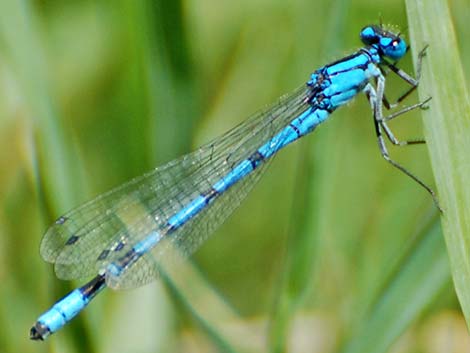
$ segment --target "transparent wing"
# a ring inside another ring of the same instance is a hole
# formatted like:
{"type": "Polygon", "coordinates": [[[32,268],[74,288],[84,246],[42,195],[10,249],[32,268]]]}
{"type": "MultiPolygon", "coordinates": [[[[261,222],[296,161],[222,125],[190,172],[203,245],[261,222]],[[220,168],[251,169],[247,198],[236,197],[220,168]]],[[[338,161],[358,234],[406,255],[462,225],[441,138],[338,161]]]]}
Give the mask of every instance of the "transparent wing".
{"type": "MultiPolygon", "coordinates": [[[[119,187],[99,196],[93,200],[61,216],[47,231],[41,243],[41,254],[44,259],[55,264],[55,270],[58,278],[69,279],[94,275],[112,261],[122,256],[137,242],[145,237],[152,231],[162,229],[166,224],[167,220],[189,202],[207,190],[217,181],[283,128],[294,118],[309,107],[305,102],[307,89],[303,86],[290,95],[280,99],[278,103],[254,116],[225,134],[195,151],[158,168],[119,187]]],[[[246,195],[265,168],[260,166],[249,176],[235,185],[217,198],[203,211],[177,231],[171,235],[171,243],[179,248],[185,253],[190,253],[219,225],[224,221],[246,195]]],[[[140,285],[155,278],[156,272],[152,255],[161,256],[163,247],[157,246],[152,253],[144,256],[119,278],[114,286],[120,288],[140,285]]]]}
{"type": "Polygon", "coordinates": [[[183,226],[173,233],[164,238],[153,248],[151,252],[144,255],[126,271],[118,276],[114,276],[110,273],[107,274],[106,279],[108,286],[115,289],[125,289],[137,287],[154,280],[158,275],[160,265],[167,266],[172,263],[175,255],[179,257],[188,255],[198,248],[227,218],[239,205],[260,178],[270,161],[268,161],[258,168],[251,174],[229,189],[200,213],[183,226]]]}

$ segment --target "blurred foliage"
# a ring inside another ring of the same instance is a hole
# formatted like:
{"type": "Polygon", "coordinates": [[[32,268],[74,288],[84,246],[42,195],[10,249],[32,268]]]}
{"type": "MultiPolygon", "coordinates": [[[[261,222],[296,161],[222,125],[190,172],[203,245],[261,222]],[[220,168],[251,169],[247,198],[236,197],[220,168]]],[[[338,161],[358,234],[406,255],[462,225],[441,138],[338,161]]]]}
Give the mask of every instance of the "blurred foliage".
{"type": "MultiPolygon", "coordinates": [[[[443,241],[432,200],[422,189],[384,162],[377,149],[368,103],[362,98],[335,113],[331,120],[311,135],[280,153],[256,189],[221,229],[188,261],[151,285],[125,292],[106,291],[69,326],[43,344],[28,340],[28,330],[40,313],[77,284],[55,280],[51,266],[42,262],[37,249],[47,225],[63,212],[131,178],[191,150],[241,122],[244,118],[304,82],[313,69],[343,56],[359,47],[358,32],[366,24],[382,21],[396,25],[407,38],[406,10],[401,2],[361,0],[311,1],[164,1],[5,1],[0,2],[0,285],[0,352],[218,352],[468,352],[470,342],[452,285],[443,241]]],[[[466,0],[454,0],[451,7],[462,63],[470,61],[469,27],[470,11],[466,0]]],[[[392,155],[428,183],[433,180],[425,148],[392,149],[392,155]]],[[[394,122],[397,135],[404,138],[423,136],[418,111],[394,122]]],[[[392,97],[403,91],[403,83],[390,77],[388,88],[392,97]]],[[[412,60],[408,57],[399,65],[412,73],[412,60]]],[[[463,65],[468,80],[470,65],[463,65]]],[[[412,45],[411,56],[418,50],[412,45]]]]}

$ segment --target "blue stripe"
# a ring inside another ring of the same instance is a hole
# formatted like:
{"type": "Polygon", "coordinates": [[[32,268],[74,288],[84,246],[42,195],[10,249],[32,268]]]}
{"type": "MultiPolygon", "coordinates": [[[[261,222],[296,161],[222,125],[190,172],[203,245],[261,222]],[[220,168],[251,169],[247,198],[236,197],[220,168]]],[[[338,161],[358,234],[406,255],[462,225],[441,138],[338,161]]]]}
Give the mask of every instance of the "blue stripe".
{"type": "Polygon", "coordinates": [[[135,252],[141,254],[146,252],[150,249],[157,244],[161,237],[161,236],[158,232],[154,231],[155,232],[152,232],[142,240],[136,244],[133,248],[135,252]]]}
{"type": "Polygon", "coordinates": [[[365,67],[370,61],[369,57],[365,54],[360,52],[351,56],[350,56],[348,60],[343,59],[332,64],[328,65],[326,71],[328,75],[332,75],[341,74],[355,68],[365,67]]]}
{"type": "Polygon", "coordinates": [[[58,330],[74,317],[87,305],[89,301],[87,297],[83,295],[80,289],[76,289],[70,293],[62,299],[55,304],[51,309],[39,317],[38,321],[49,329],[52,333],[58,330]]]}
{"type": "Polygon", "coordinates": [[[236,182],[245,176],[253,170],[253,167],[251,163],[248,159],[245,159],[236,166],[225,176],[213,185],[213,189],[215,189],[219,194],[225,191],[236,182]]]}
{"type": "Polygon", "coordinates": [[[177,213],[168,220],[168,224],[173,228],[177,228],[181,226],[181,225],[185,223],[202,209],[203,209],[206,204],[206,198],[200,194],[197,198],[192,201],[177,213]]]}

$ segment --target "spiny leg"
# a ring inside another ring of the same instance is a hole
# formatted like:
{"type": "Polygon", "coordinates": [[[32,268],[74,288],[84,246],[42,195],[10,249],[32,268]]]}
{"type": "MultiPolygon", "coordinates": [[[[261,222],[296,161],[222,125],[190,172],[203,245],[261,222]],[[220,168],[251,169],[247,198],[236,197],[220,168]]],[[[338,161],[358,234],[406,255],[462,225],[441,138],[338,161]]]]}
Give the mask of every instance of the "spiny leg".
{"type": "Polygon", "coordinates": [[[382,122],[383,123],[379,123],[385,134],[391,143],[396,146],[404,146],[420,144],[424,144],[426,143],[424,139],[418,139],[406,140],[402,141],[396,138],[393,133],[389,126],[386,123],[382,122]]]}
{"type": "Polygon", "coordinates": [[[433,97],[428,97],[428,98],[421,102],[412,105],[401,107],[403,108],[386,116],[382,118],[382,121],[386,122],[395,119],[395,118],[415,109],[420,109],[425,110],[429,108],[427,104],[432,98],[433,97]]]}
{"type": "Polygon", "coordinates": [[[374,89],[371,84],[368,84],[364,90],[369,100],[373,112],[374,124],[379,147],[382,157],[393,166],[412,179],[427,191],[431,196],[438,209],[442,212],[442,211],[435,193],[431,188],[412,173],[391,158],[388,152],[382,132],[383,125],[382,124],[384,119],[382,109],[383,106],[382,101],[385,84],[385,77],[381,75],[377,78],[377,90],[374,89]]]}
{"type": "Polygon", "coordinates": [[[417,144],[424,144],[426,140],[422,139],[414,139],[412,140],[400,141],[395,137],[387,123],[389,121],[408,112],[418,108],[423,109],[427,109],[426,105],[431,99],[431,97],[423,101],[403,108],[387,116],[382,118],[382,120],[378,120],[379,125],[380,124],[389,140],[393,145],[402,146],[417,144]]]}
{"type": "Polygon", "coordinates": [[[416,77],[414,78],[403,70],[397,67],[394,63],[390,63],[384,60],[383,64],[387,67],[399,77],[406,82],[412,86],[400,96],[397,99],[394,103],[390,103],[386,98],[384,94],[381,99],[384,106],[388,109],[392,109],[399,105],[402,101],[410,95],[418,86],[420,81],[422,65],[422,61],[426,54],[428,46],[427,44],[418,54],[418,60],[416,70],[416,77]]]}
{"type": "MultiPolygon", "coordinates": [[[[413,86],[398,98],[395,103],[391,104],[386,97],[384,91],[381,100],[383,106],[388,110],[394,109],[396,107],[418,87],[421,75],[422,61],[426,53],[428,46],[426,45],[420,52],[418,55],[417,72],[416,78],[412,77],[404,71],[400,69],[394,64],[384,61],[384,64],[406,82],[413,86]]],[[[399,146],[403,146],[415,144],[425,144],[425,139],[416,139],[404,141],[399,141],[394,135],[386,122],[417,108],[424,109],[428,108],[427,104],[432,98],[431,96],[423,101],[409,106],[403,107],[399,110],[384,117],[379,122],[390,142],[394,145],[399,146]]],[[[380,71],[385,75],[384,69],[380,71]]],[[[378,84],[377,79],[376,80],[376,84],[378,84]]]]}
{"type": "Polygon", "coordinates": [[[412,173],[404,167],[390,158],[389,154],[387,149],[382,134],[381,136],[380,127],[376,122],[376,129],[378,140],[380,151],[384,159],[388,162],[393,166],[408,176],[420,185],[430,194],[433,199],[434,203],[441,213],[444,212],[440,206],[437,196],[432,188],[431,188],[412,173]]]}
{"type": "MultiPolygon", "coordinates": [[[[421,75],[422,61],[426,53],[428,46],[425,46],[420,52],[418,56],[417,71],[416,79],[412,77],[402,70],[392,64],[385,61],[384,64],[406,82],[410,84],[412,87],[398,98],[395,103],[391,104],[385,96],[385,92],[383,92],[381,100],[385,108],[389,110],[394,108],[414,91],[419,84],[421,75]]],[[[399,141],[394,135],[386,122],[404,114],[405,113],[417,108],[424,109],[429,108],[426,104],[430,101],[432,97],[430,97],[423,101],[403,108],[396,112],[390,114],[379,121],[387,137],[393,145],[402,146],[425,143],[425,139],[416,139],[405,141],[399,141]]],[[[377,79],[376,82],[378,84],[377,79]]]]}

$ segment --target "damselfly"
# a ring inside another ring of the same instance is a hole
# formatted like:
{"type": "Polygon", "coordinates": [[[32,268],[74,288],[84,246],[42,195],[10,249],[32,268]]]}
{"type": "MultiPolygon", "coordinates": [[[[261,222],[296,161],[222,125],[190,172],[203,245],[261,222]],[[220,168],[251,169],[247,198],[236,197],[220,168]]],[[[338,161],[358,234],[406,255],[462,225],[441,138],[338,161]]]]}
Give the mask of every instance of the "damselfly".
{"type": "Polygon", "coordinates": [[[42,340],[58,330],[87,306],[91,299],[107,287],[118,289],[140,286],[155,279],[158,274],[158,262],[172,249],[188,254],[195,250],[231,213],[248,193],[266,168],[268,162],[280,149],[312,131],[329,117],[331,113],[354,98],[359,92],[364,92],[370,104],[381,154],[387,161],[417,182],[429,192],[437,204],[434,192],[414,175],[390,158],[385,143],[384,135],[394,144],[421,143],[425,141],[399,142],[387,124],[388,121],[412,109],[425,107],[426,101],[405,107],[387,116],[383,116],[383,108],[394,108],[419,85],[420,65],[426,50],[420,51],[416,79],[410,76],[396,66],[396,62],[406,54],[408,48],[403,38],[379,26],[371,25],[362,29],[360,36],[365,46],[351,55],[320,68],[312,73],[307,83],[272,106],[192,153],[177,159],[100,196],[58,218],[44,236],[40,249],[42,257],[47,261],[55,264],[55,272],[60,279],[71,279],[95,276],[88,283],[68,294],[40,317],[31,329],[30,339],[42,340]],[[411,86],[393,105],[385,97],[385,73],[391,71],[411,86]]]}

